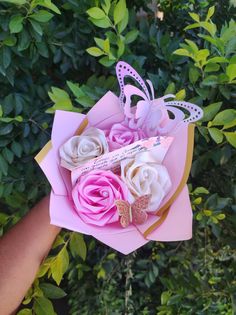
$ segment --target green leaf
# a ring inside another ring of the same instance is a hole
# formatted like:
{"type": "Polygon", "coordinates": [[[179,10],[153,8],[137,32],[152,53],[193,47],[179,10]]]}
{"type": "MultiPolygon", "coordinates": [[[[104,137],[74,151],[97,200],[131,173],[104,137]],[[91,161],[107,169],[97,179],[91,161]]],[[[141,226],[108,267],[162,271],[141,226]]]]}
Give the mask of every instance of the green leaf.
{"type": "Polygon", "coordinates": [[[207,63],[207,64],[204,69],[204,72],[215,72],[219,70],[220,69],[220,65],[219,65],[216,63],[207,63]]]}
{"type": "Polygon", "coordinates": [[[3,225],[5,225],[7,222],[9,218],[9,216],[7,214],[3,213],[0,212],[0,226],[3,225]]]}
{"type": "Polygon", "coordinates": [[[28,48],[31,42],[31,40],[28,32],[24,29],[23,30],[18,36],[18,40],[17,44],[18,43],[17,47],[18,51],[22,51],[28,48]]]}
{"type": "MultiPolygon", "coordinates": [[[[219,73],[218,79],[219,83],[224,84],[224,83],[228,83],[229,82],[229,78],[226,74],[222,73],[220,75],[219,73]]],[[[223,87],[225,86],[221,86],[221,88],[223,87]]],[[[222,94],[224,95],[223,92],[222,94]]]]}
{"type": "Polygon", "coordinates": [[[221,213],[217,215],[217,219],[220,220],[224,220],[226,216],[224,215],[226,214],[221,213]]]}
{"type": "Polygon", "coordinates": [[[185,49],[178,49],[173,52],[173,53],[177,55],[189,57],[191,57],[191,54],[185,49]]]}
{"type": "Polygon", "coordinates": [[[200,50],[196,53],[196,54],[194,58],[194,60],[201,61],[207,60],[205,59],[209,56],[210,52],[208,49],[202,49],[200,50]]]}
{"type": "Polygon", "coordinates": [[[6,146],[2,151],[3,156],[8,163],[10,164],[12,163],[14,158],[14,155],[6,146]]]}
{"type": "Polygon", "coordinates": [[[223,135],[222,131],[218,130],[220,129],[214,128],[209,128],[208,130],[212,139],[218,144],[222,142],[223,140],[223,135]]]}
{"type": "Polygon", "coordinates": [[[30,22],[34,30],[41,36],[43,33],[43,31],[39,23],[33,20],[29,19],[30,22]]]}
{"type": "Polygon", "coordinates": [[[22,122],[23,120],[22,116],[17,116],[13,118],[9,117],[0,117],[0,121],[3,122],[8,123],[13,121],[22,122]]]}
{"type": "Polygon", "coordinates": [[[209,194],[209,191],[204,187],[198,187],[192,192],[197,195],[200,194],[209,194]]]}
{"type": "Polygon", "coordinates": [[[218,77],[214,75],[209,75],[209,76],[205,78],[202,82],[202,85],[207,86],[215,87],[218,83],[218,77]]]}
{"type": "Polygon", "coordinates": [[[231,64],[229,65],[228,65],[226,69],[226,73],[229,78],[229,81],[232,82],[234,78],[235,80],[236,76],[236,64],[231,64]]]}
{"type": "Polygon", "coordinates": [[[19,315],[32,315],[33,314],[31,309],[25,308],[21,310],[16,314],[19,315]]]}
{"type": "Polygon", "coordinates": [[[209,217],[210,216],[212,215],[212,210],[208,210],[207,209],[203,210],[204,215],[209,217]]]}
{"type": "Polygon", "coordinates": [[[213,38],[209,35],[202,34],[198,34],[199,37],[204,39],[209,42],[215,46],[219,48],[219,46],[224,49],[223,45],[224,47],[224,45],[221,39],[217,38],[213,38]]]}
{"type": "Polygon", "coordinates": [[[74,83],[70,81],[66,81],[67,84],[69,88],[72,92],[74,96],[78,98],[78,97],[83,96],[84,96],[84,93],[79,86],[79,85],[74,83]]]}
{"type": "Polygon", "coordinates": [[[11,150],[19,159],[22,155],[22,146],[18,143],[14,141],[13,141],[11,145],[11,150]]]}
{"type": "Polygon", "coordinates": [[[236,64],[236,55],[235,55],[231,57],[229,61],[230,64],[236,64]]]}
{"type": "Polygon", "coordinates": [[[229,124],[230,123],[236,119],[236,110],[232,109],[227,109],[217,114],[212,122],[212,126],[221,125],[229,124]]]}
{"type": "Polygon", "coordinates": [[[230,122],[225,124],[224,125],[222,129],[223,130],[229,129],[236,126],[236,118],[234,119],[230,122]]]}
{"type": "Polygon", "coordinates": [[[122,19],[124,19],[125,15],[126,5],[126,1],[124,0],[119,0],[115,6],[113,14],[114,22],[116,26],[122,19]]]}
{"type": "Polygon", "coordinates": [[[222,102],[219,102],[211,104],[204,108],[204,116],[201,121],[205,122],[209,121],[213,119],[220,109],[222,105],[222,102]]]}
{"type": "Polygon", "coordinates": [[[2,0],[2,2],[5,2],[17,5],[21,6],[19,5],[23,5],[28,2],[27,1],[27,0],[2,0]]]}
{"type": "Polygon", "coordinates": [[[97,46],[103,50],[104,46],[104,40],[96,37],[94,37],[95,43],[96,41],[97,46]]]}
{"type": "Polygon", "coordinates": [[[199,49],[198,48],[198,47],[193,41],[186,39],[185,40],[191,49],[193,53],[197,53],[199,49]]]}
{"type": "Polygon", "coordinates": [[[193,203],[194,205],[198,205],[202,203],[202,197],[197,197],[199,198],[194,199],[193,203]]]}
{"type": "Polygon", "coordinates": [[[200,27],[200,23],[195,23],[191,24],[185,27],[184,29],[185,31],[188,30],[195,28],[196,28],[200,27]]]}
{"type": "Polygon", "coordinates": [[[207,60],[207,64],[210,63],[228,63],[229,61],[229,60],[223,57],[212,57],[214,58],[210,58],[207,60]]]}
{"type": "Polygon", "coordinates": [[[110,52],[110,43],[108,37],[105,41],[104,39],[104,50],[108,55],[110,52]]]}
{"type": "Polygon", "coordinates": [[[106,277],[106,271],[102,268],[101,268],[98,273],[97,276],[98,279],[105,279],[106,277]]]}
{"type": "Polygon", "coordinates": [[[176,305],[180,303],[181,298],[182,298],[180,294],[178,294],[171,296],[171,297],[168,302],[168,305],[176,305]]]}
{"type": "MultiPolygon", "coordinates": [[[[13,126],[13,124],[1,124],[0,127],[0,136],[4,136],[12,132],[13,126]]],[[[0,121],[3,121],[4,119],[5,118],[0,118],[0,121]]]]}
{"type": "Polygon", "coordinates": [[[53,244],[52,249],[53,249],[63,244],[64,246],[65,244],[65,242],[62,236],[60,234],[58,235],[57,235],[56,239],[53,244]]]}
{"type": "Polygon", "coordinates": [[[106,17],[106,15],[103,10],[97,7],[93,7],[91,8],[86,11],[88,15],[92,18],[97,19],[102,19],[106,17]]]}
{"type": "Polygon", "coordinates": [[[45,10],[39,10],[39,11],[35,13],[30,15],[29,17],[39,22],[45,23],[51,20],[54,15],[51,13],[45,10]]]}
{"type": "Polygon", "coordinates": [[[108,17],[106,16],[102,19],[95,19],[90,17],[89,20],[95,25],[101,28],[108,28],[112,26],[110,21],[108,17]]]}
{"type": "Polygon", "coordinates": [[[21,32],[21,31],[23,28],[23,22],[24,18],[20,15],[19,15],[12,17],[9,24],[9,28],[11,33],[17,33],[21,32]]]}
{"type": "MultiPolygon", "coordinates": [[[[224,97],[228,100],[230,100],[231,96],[231,92],[229,88],[225,85],[220,85],[219,88],[219,90],[224,97]]],[[[219,75],[219,82],[222,83],[222,77],[223,76],[219,75]]],[[[225,83],[225,78],[223,78],[224,80],[225,83]]]]}
{"type": "Polygon", "coordinates": [[[67,269],[69,264],[69,258],[66,246],[64,246],[57,256],[54,259],[50,267],[52,274],[53,279],[56,281],[57,285],[59,285],[61,281],[63,276],[67,269]]]}
{"type": "Polygon", "coordinates": [[[73,232],[71,236],[70,243],[70,250],[74,258],[75,257],[79,256],[84,260],[86,259],[87,251],[86,242],[85,244],[84,239],[82,235],[78,233],[73,232]]]}
{"type": "Polygon", "coordinates": [[[235,148],[236,148],[236,132],[224,132],[224,134],[228,142],[235,148]]]}
{"type": "Polygon", "coordinates": [[[62,14],[61,13],[57,6],[52,3],[51,0],[37,0],[37,5],[39,5],[43,7],[47,8],[54,12],[58,14],[62,14]]]}
{"type": "Polygon", "coordinates": [[[107,255],[106,259],[109,260],[114,260],[116,258],[116,254],[115,253],[111,253],[107,255]]]}
{"type": "Polygon", "coordinates": [[[78,97],[76,100],[78,103],[85,107],[92,107],[94,105],[94,101],[88,96],[86,95],[85,95],[78,97]]]}
{"type": "Polygon", "coordinates": [[[2,48],[3,64],[4,68],[7,69],[11,62],[11,51],[9,47],[3,46],[2,48]]]}
{"type": "Polygon", "coordinates": [[[55,313],[51,301],[44,297],[35,297],[33,307],[33,309],[36,314],[37,315],[55,315],[55,313]]]}
{"type": "Polygon", "coordinates": [[[91,55],[97,57],[105,54],[104,53],[100,48],[93,46],[95,47],[91,47],[85,50],[91,55]]]}
{"type": "Polygon", "coordinates": [[[200,73],[198,69],[194,67],[190,67],[189,72],[189,79],[192,84],[195,84],[199,78],[200,77],[200,73]]]}
{"type": "Polygon", "coordinates": [[[57,102],[59,101],[62,102],[68,101],[69,97],[68,93],[65,91],[61,89],[56,87],[52,87],[52,93],[49,94],[50,97],[52,101],[57,102]]]}
{"type": "Polygon", "coordinates": [[[119,34],[121,34],[126,28],[128,24],[129,18],[129,11],[126,7],[125,12],[125,14],[123,19],[119,22],[117,26],[119,34]]]}
{"type": "Polygon", "coordinates": [[[4,174],[6,177],[8,173],[8,165],[6,161],[5,160],[1,154],[0,156],[0,172],[4,174]]]}
{"type": "Polygon", "coordinates": [[[60,288],[50,283],[40,283],[39,287],[43,292],[45,296],[46,297],[50,299],[58,299],[62,298],[66,296],[66,293],[60,288]]]}
{"type": "Polygon", "coordinates": [[[3,40],[3,44],[7,46],[11,47],[15,45],[17,40],[15,36],[10,36],[8,37],[3,40]]]}
{"type": "Polygon", "coordinates": [[[115,63],[115,60],[110,60],[108,56],[104,56],[106,57],[103,57],[99,59],[99,64],[100,62],[103,66],[108,67],[109,67],[115,63]]]}
{"type": "MultiPolygon", "coordinates": [[[[117,54],[117,58],[119,58],[124,54],[125,48],[124,39],[122,35],[118,38],[117,44],[118,46],[117,54]]],[[[109,59],[111,59],[115,60],[115,58],[110,58],[110,57],[109,55],[109,59]]]]}
{"type": "Polygon", "coordinates": [[[53,87],[52,88],[52,92],[49,92],[48,94],[50,98],[55,104],[54,108],[56,109],[67,110],[72,110],[73,108],[73,106],[70,98],[67,92],[59,88],[53,87]]]}
{"type": "Polygon", "coordinates": [[[111,5],[111,1],[109,0],[103,0],[103,2],[101,4],[102,8],[107,15],[108,15],[111,5]]]}
{"type": "Polygon", "coordinates": [[[164,291],[163,293],[162,291],[161,298],[161,305],[167,305],[167,303],[169,300],[171,296],[171,293],[168,291],[164,291]]]}
{"type": "Polygon", "coordinates": [[[198,22],[200,21],[200,19],[199,15],[195,13],[189,12],[190,17],[195,21],[198,22]]]}
{"type": "Polygon", "coordinates": [[[201,22],[200,21],[199,26],[202,27],[210,33],[212,37],[213,36],[214,38],[216,31],[216,25],[212,23],[208,22],[201,22]]]}
{"type": "Polygon", "coordinates": [[[185,89],[180,90],[177,94],[176,92],[175,97],[177,100],[184,100],[186,96],[186,92],[185,89]]]}
{"type": "Polygon", "coordinates": [[[215,7],[213,6],[211,6],[208,11],[206,18],[206,22],[207,21],[213,16],[215,11],[215,7]]]}
{"type": "Polygon", "coordinates": [[[170,83],[169,83],[164,93],[164,95],[169,94],[175,94],[176,89],[175,84],[176,83],[172,82],[170,83]]]}
{"type": "Polygon", "coordinates": [[[136,29],[134,29],[130,31],[125,35],[125,43],[128,44],[129,44],[135,41],[139,34],[139,31],[136,29]]]}
{"type": "Polygon", "coordinates": [[[40,267],[37,274],[37,278],[43,277],[48,271],[50,267],[50,260],[48,263],[48,260],[44,262],[43,263],[40,267]]]}

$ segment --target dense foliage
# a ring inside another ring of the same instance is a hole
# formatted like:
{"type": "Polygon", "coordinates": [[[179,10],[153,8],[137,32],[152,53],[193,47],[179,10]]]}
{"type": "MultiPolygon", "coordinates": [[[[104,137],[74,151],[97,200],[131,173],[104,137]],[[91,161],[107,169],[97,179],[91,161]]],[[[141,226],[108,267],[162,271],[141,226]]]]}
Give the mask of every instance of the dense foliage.
{"type": "Polygon", "coordinates": [[[197,125],[194,157],[189,186],[194,214],[194,234],[192,241],[173,243],[151,243],[134,253],[126,257],[115,252],[91,238],[64,230],[57,239],[49,256],[44,262],[32,287],[25,298],[19,315],[84,314],[121,314],[164,315],[189,314],[230,315],[236,312],[236,284],[235,280],[236,238],[236,186],[235,182],[236,112],[236,44],[235,1],[218,1],[214,8],[212,0],[175,0],[145,1],[106,0],[102,1],[69,0],[53,2],[49,0],[5,0],[0,3],[0,81],[1,85],[0,100],[0,235],[16,223],[42,196],[49,192],[49,185],[33,158],[50,137],[50,130],[55,109],[74,110],[84,113],[109,89],[119,94],[114,69],[117,60],[126,60],[143,75],[152,80],[158,96],[168,93],[175,93],[178,99],[190,100],[204,108],[204,118],[197,125]]]}

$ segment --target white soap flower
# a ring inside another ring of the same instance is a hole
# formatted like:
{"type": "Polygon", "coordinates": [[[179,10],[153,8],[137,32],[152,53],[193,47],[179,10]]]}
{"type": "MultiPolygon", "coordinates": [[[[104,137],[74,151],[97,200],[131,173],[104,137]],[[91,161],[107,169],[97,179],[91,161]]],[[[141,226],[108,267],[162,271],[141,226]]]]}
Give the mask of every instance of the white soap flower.
{"type": "Polygon", "coordinates": [[[149,212],[156,211],[160,205],[163,199],[167,194],[170,190],[171,186],[171,181],[166,167],[153,161],[153,158],[147,154],[147,152],[137,154],[134,158],[121,161],[121,178],[126,184],[131,194],[130,198],[130,202],[132,202],[138,197],[148,194],[152,195],[149,208],[149,212]]]}
{"type": "Polygon", "coordinates": [[[102,130],[92,127],[84,131],[81,135],[72,137],[64,144],[60,148],[59,152],[62,166],[63,166],[69,169],[72,169],[90,160],[103,154],[108,152],[108,146],[104,132],[102,130]]]}

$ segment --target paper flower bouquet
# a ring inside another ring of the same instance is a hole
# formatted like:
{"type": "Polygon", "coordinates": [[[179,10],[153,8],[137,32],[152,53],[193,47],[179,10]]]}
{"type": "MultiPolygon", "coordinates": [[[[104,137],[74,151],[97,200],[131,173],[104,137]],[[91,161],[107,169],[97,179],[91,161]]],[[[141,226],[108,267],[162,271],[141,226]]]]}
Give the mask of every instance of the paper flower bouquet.
{"type": "Polygon", "coordinates": [[[121,91],[119,98],[111,92],[107,92],[86,115],[74,112],[56,111],[53,125],[51,141],[47,143],[37,156],[36,160],[46,175],[52,187],[50,202],[50,216],[52,224],[82,233],[91,235],[102,242],[123,253],[128,254],[151,240],[160,241],[177,241],[191,239],[192,231],[192,212],[186,184],[191,165],[193,147],[194,127],[193,123],[202,117],[202,110],[197,106],[188,102],[166,101],[175,95],[168,95],[155,99],[152,83],[147,80],[147,85],[133,68],[124,62],[119,62],[116,67],[117,76],[121,91]],[[130,77],[139,87],[125,83],[126,77],[130,77]]]}

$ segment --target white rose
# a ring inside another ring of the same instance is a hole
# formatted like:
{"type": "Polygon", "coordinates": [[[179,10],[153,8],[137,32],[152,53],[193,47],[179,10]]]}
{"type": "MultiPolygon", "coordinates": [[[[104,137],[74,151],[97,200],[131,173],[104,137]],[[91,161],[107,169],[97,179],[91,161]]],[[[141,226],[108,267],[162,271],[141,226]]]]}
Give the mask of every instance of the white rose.
{"type": "Polygon", "coordinates": [[[156,211],[160,205],[162,200],[167,194],[170,190],[171,186],[171,181],[167,170],[165,166],[159,164],[153,161],[153,157],[148,155],[146,151],[137,155],[132,159],[128,159],[121,161],[121,175],[122,179],[126,184],[131,194],[130,193],[129,201],[132,202],[138,197],[148,194],[152,195],[148,212],[156,211]]]}
{"type": "Polygon", "coordinates": [[[80,136],[74,136],[67,141],[66,143],[61,146],[59,152],[62,166],[67,168],[72,169],[88,161],[89,160],[108,152],[108,146],[104,132],[102,130],[92,127],[83,132],[80,136]]]}

